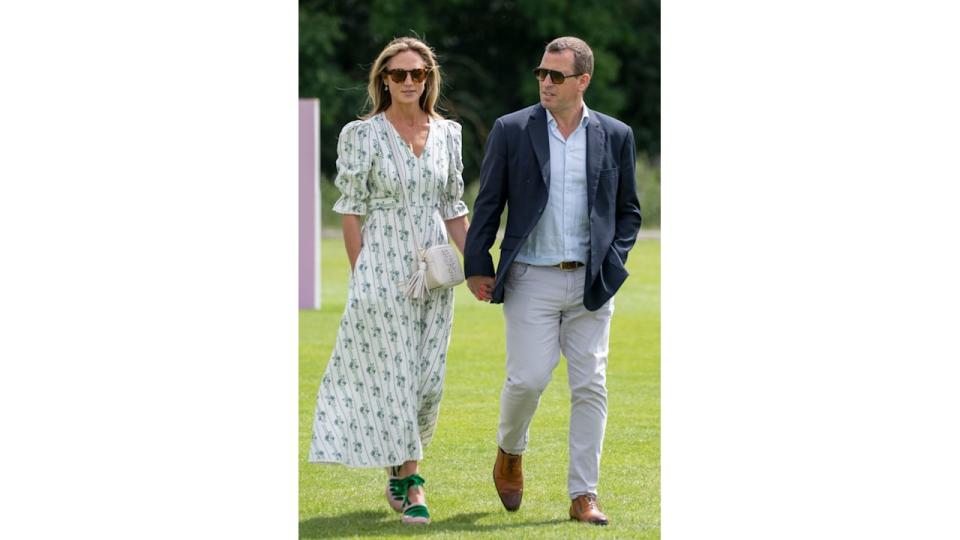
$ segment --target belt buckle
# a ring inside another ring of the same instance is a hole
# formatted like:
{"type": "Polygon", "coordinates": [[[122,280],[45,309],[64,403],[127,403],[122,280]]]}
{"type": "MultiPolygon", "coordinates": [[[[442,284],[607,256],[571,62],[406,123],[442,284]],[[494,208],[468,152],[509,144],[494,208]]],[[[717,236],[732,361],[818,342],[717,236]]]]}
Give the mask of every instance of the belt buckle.
{"type": "Polygon", "coordinates": [[[558,264],[558,267],[562,270],[566,271],[573,270],[577,269],[579,263],[575,261],[565,261],[558,264]]]}

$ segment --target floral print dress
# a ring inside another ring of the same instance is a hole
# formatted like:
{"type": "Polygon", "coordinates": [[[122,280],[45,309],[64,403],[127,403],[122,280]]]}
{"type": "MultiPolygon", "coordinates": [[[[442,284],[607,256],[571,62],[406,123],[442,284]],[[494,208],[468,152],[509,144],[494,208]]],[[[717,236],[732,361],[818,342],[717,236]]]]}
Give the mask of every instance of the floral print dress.
{"type": "Polygon", "coordinates": [[[348,296],[334,348],[319,387],[313,423],[313,433],[308,461],[338,463],[356,467],[385,467],[423,458],[423,448],[432,439],[438,416],[453,315],[453,289],[433,291],[424,299],[410,299],[403,294],[403,285],[415,269],[415,246],[410,221],[423,248],[448,241],[444,221],[467,214],[462,198],[461,126],[453,121],[431,119],[427,141],[421,156],[417,157],[381,112],[368,120],[351,122],[344,127],[339,137],[336,185],[343,194],[333,207],[337,213],[365,215],[361,250],[350,280],[348,296]],[[397,148],[406,171],[406,197],[412,213],[409,219],[400,196],[401,179],[391,148],[397,148]]]}

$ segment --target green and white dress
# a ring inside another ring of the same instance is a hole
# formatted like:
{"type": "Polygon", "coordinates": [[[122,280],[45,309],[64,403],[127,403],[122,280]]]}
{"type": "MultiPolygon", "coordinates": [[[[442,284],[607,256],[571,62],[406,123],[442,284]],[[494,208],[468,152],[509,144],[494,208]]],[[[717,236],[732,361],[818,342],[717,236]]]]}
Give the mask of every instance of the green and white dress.
{"type": "Polygon", "coordinates": [[[319,387],[308,461],[338,463],[358,467],[385,467],[423,458],[423,448],[432,439],[438,416],[453,315],[453,289],[432,292],[424,299],[410,299],[403,294],[403,285],[415,269],[415,246],[410,223],[400,196],[400,176],[390,148],[398,148],[407,173],[406,195],[419,241],[424,248],[448,241],[444,221],[467,214],[462,198],[461,126],[453,121],[431,119],[428,140],[418,159],[381,112],[368,120],[351,122],[344,127],[339,137],[336,185],[343,194],[333,207],[336,213],[366,215],[362,233],[362,248],[350,280],[348,296],[334,348],[319,387]]]}

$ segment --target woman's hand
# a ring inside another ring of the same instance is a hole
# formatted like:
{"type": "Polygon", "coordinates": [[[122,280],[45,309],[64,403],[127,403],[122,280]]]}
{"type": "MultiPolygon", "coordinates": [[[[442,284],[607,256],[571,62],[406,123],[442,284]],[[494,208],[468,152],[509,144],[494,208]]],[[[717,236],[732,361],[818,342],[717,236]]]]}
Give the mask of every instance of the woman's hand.
{"type": "Polygon", "coordinates": [[[362,226],[362,216],[350,214],[344,214],[342,217],[342,229],[345,247],[352,272],[354,270],[362,245],[362,238],[361,234],[362,226]]]}

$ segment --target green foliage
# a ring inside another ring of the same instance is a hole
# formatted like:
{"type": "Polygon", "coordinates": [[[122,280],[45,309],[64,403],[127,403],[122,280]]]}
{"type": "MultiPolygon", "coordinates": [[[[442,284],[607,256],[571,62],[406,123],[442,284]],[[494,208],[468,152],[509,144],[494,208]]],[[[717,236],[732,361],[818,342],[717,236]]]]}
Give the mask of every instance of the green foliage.
{"type": "Polygon", "coordinates": [[[331,180],[320,177],[320,194],[321,222],[324,227],[333,227],[340,228],[340,215],[333,211],[333,206],[340,197],[340,192],[331,180]]]}
{"type": "Polygon", "coordinates": [[[358,537],[389,538],[423,535],[442,538],[660,538],[660,294],[660,242],[641,239],[626,262],[631,275],[617,296],[610,336],[610,356],[607,370],[609,411],[601,470],[600,501],[612,524],[604,528],[569,522],[566,480],[569,397],[565,361],[559,362],[532,423],[530,446],[523,462],[526,484],[522,509],[515,513],[504,512],[492,485],[491,472],[496,450],[495,438],[499,395],[504,376],[504,332],[501,306],[475,301],[464,286],[458,287],[443,399],[436,434],[420,465],[433,523],[417,530],[403,525],[384,500],[385,472],[377,469],[357,469],[306,463],[317,389],[333,345],[346,298],[348,267],[341,240],[325,239],[322,248],[322,310],[300,312],[299,414],[300,538],[358,537]]]}
{"type": "Polygon", "coordinates": [[[436,50],[444,78],[440,111],[463,124],[465,180],[469,185],[477,180],[483,144],[495,118],[538,101],[537,84],[530,71],[539,63],[545,43],[562,35],[575,35],[589,42],[595,54],[595,73],[585,98],[589,107],[621,119],[633,128],[640,154],[655,160],[659,155],[660,109],[659,86],[659,0],[633,0],[615,3],[598,0],[450,0],[439,2],[300,0],[300,96],[321,98],[321,168],[327,177],[335,175],[336,139],[342,126],[365,111],[368,67],[389,39],[407,34],[421,37],[436,50]]]}
{"type": "Polygon", "coordinates": [[[642,224],[642,229],[660,229],[660,170],[659,165],[652,163],[645,158],[637,160],[636,168],[637,188],[638,197],[641,206],[642,224]]]}

